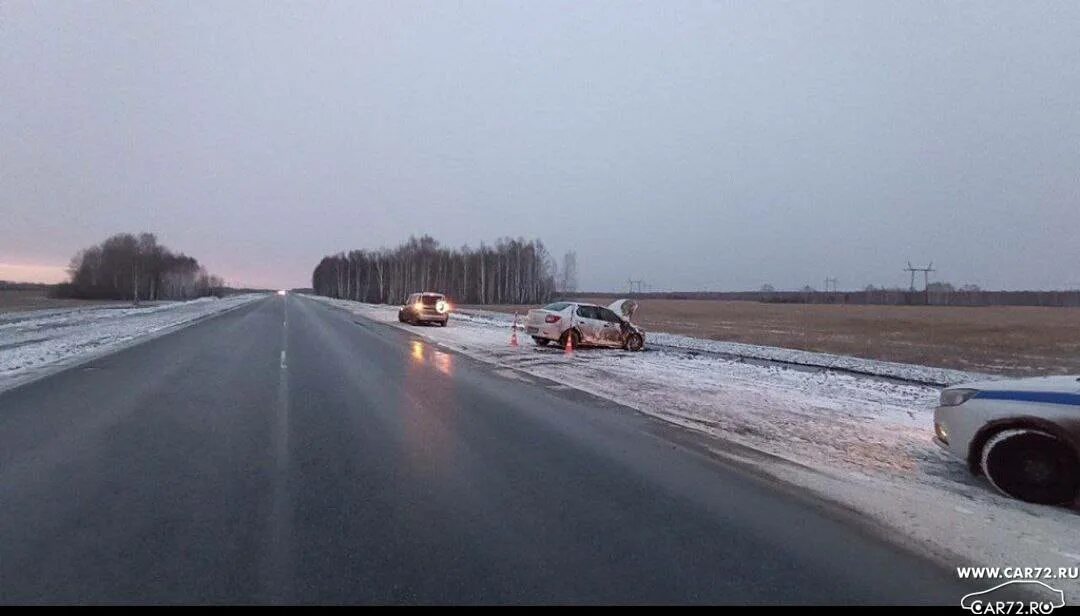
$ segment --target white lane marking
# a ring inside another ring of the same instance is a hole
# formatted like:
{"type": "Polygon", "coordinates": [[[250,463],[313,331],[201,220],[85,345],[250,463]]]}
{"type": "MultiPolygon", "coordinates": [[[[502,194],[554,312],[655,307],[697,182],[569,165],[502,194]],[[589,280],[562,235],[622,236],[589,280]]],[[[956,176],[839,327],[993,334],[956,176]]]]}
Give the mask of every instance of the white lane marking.
{"type": "Polygon", "coordinates": [[[284,371],[287,367],[287,360],[286,356],[288,325],[288,296],[286,296],[283,305],[283,326],[280,359],[280,368],[284,371]]]}
{"type": "Polygon", "coordinates": [[[262,564],[262,593],[273,603],[294,603],[292,581],[295,565],[292,557],[294,537],[291,532],[294,517],[292,501],[288,483],[290,462],[289,405],[289,389],[287,365],[287,317],[288,295],[285,299],[281,345],[277,408],[274,419],[273,442],[274,463],[271,508],[268,520],[269,539],[266,557],[262,564]]]}

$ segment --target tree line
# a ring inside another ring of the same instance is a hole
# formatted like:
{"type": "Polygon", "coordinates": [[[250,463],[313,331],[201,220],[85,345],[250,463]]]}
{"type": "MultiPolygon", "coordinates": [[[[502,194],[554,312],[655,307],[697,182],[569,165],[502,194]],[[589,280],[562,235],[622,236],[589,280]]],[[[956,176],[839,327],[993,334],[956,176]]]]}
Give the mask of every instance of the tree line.
{"type": "Polygon", "coordinates": [[[964,285],[956,287],[948,283],[930,283],[929,290],[912,291],[901,287],[888,288],[869,286],[860,291],[819,291],[809,286],[797,291],[779,291],[770,285],[764,285],[757,291],[663,291],[642,293],[610,292],[592,292],[568,293],[567,297],[598,298],[629,297],[647,299],[750,301],[768,303],[795,304],[813,304],[951,306],[1019,306],[1054,307],[1080,307],[1080,290],[1012,291],[989,291],[980,289],[977,285],[964,285]]]}
{"type": "Polygon", "coordinates": [[[400,303],[411,293],[425,291],[445,293],[453,302],[469,304],[535,304],[549,302],[556,291],[557,265],[540,240],[500,238],[493,247],[482,243],[477,250],[467,246],[457,249],[444,248],[432,237],[426,235],[420,238],[410,237],[408,241],[393,249],[357,250],[324,257],[314,270],[312,280],[314,292],[323,296],[374,303],[400,303]]]}
{"type": "Polygon", "coordinates": [[[43,283],[34,283],[0,280],[0,291],[39,291],[51,289],[54,285],[43,283]]]}
{"type": "Polygon", "coordinates": [[[211,295],[221,295],[224,290],[224,280],[212,275],[193,258],[181,253],[176,253],[159,243],[153,233],[128,234],[123,233],[111,236],[99,244],[79,251],[72,259],[68,269],[71,281],[56,286],[54,296],[87,299],[125,299],[137,303],[141,300],[179,300],[211,295]]]}

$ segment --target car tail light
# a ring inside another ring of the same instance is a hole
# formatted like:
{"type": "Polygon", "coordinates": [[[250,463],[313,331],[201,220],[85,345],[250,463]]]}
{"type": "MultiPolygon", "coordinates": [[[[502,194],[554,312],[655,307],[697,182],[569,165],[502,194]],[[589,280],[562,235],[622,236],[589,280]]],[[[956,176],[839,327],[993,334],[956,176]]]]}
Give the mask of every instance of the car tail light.
{"type": "Polygon", "coordinates": [[[561,316],[557,315],[547,315],[545,318],[545,322],[548,323],[555,323],[560,321],[561,320],[561,316]]]}

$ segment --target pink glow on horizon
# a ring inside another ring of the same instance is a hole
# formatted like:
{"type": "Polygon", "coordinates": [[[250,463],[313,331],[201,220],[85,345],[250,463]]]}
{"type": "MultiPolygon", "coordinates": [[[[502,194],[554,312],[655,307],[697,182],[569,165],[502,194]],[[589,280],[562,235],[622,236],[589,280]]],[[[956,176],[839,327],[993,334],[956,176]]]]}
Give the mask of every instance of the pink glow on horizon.
{"type": "Polygon", "coordinates": [[[0,280],[16,282],[48,283],[52,284],[66,281],[68,276],[66,267],[62,266],[31,264],[14,264],[0,262],[0,280]]]}

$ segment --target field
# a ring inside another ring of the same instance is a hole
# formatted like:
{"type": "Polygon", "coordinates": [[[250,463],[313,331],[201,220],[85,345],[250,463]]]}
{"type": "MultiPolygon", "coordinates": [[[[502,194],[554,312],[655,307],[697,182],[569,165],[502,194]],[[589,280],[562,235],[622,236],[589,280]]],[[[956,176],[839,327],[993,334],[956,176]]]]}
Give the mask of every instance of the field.
{"type": "Polygon", "coordinates": [[[0,313],[5,313],[54,308],[70,308],[84,306],[98,306],[114,304],[119,305],[127,305],[131,302],[118,302],[114,300],[97,300],[57,299],[48,297],[45,290],[0,290],[0,313]]]}
{"type": "MultiPolygon", "coordinates": [[[[790,348],[996,374],[1031,375],[1054,373],[1080,373],[1080,309],[1024,307],[859,306],[794,304],[774,304],[738,301],[643,299],[635,321],[648,330],[690,335],[711,339],[790,348]]],[[[524,311],[528,306],[485,306],[481,308],[503,312],[524,311]]],[[[612,300],[595,300],[604,305],[612,300]]]]}

